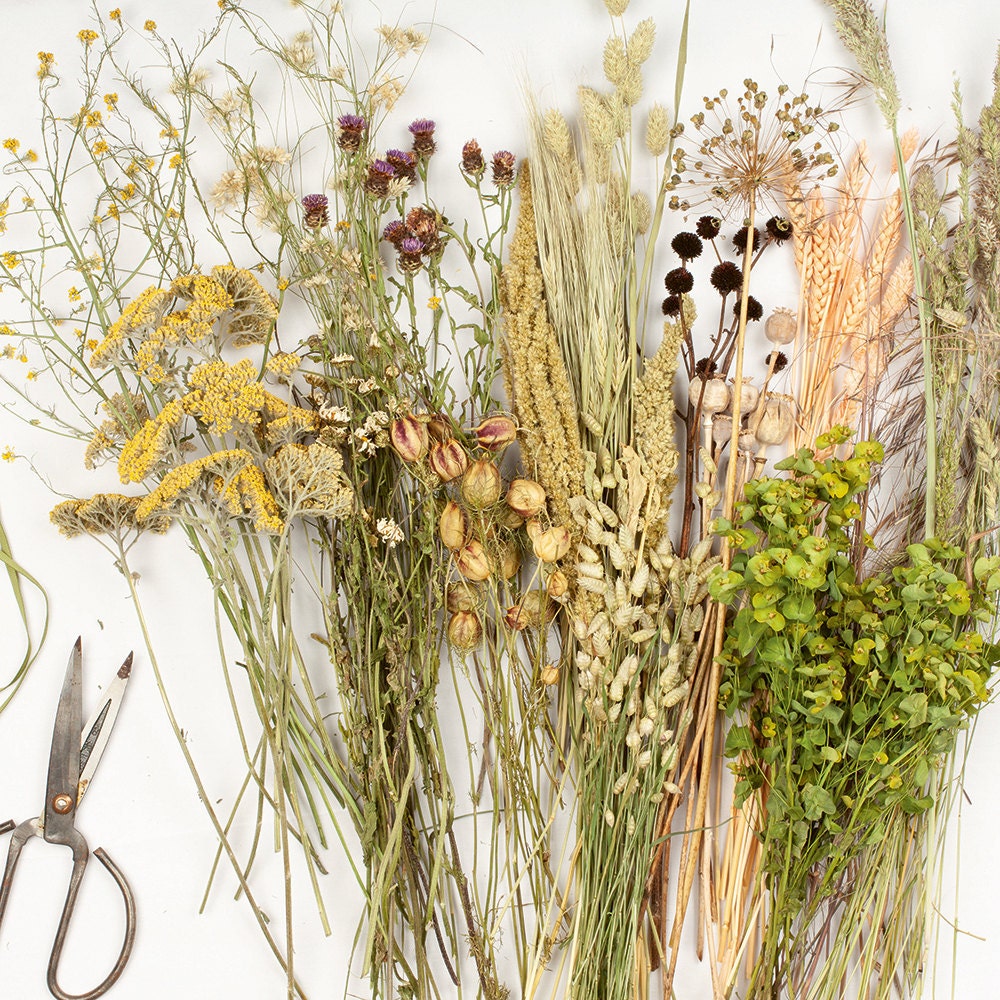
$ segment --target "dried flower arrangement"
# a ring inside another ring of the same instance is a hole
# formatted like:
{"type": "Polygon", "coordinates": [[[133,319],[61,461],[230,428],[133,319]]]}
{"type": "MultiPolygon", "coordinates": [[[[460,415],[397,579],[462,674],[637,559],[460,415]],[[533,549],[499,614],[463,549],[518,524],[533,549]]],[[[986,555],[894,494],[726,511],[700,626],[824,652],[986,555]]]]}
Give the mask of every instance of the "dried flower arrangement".
{"type": "MultiPolygon", "coordinates": [[[[996,96],[973,129],[956,103],[957,225],[935,170],[941,160],[898,131],[899,100],[883,29],[862,0],[828,0],[889,129],[896,157],[879,185],[864,142],[836,169],[837,110],[783,84],[769,90],[750,78],[683,111],[690,3],[678,21],[673,111],[642,98],[657,31],[652,18],[627,25],[628,0],[606,0],[605,89],[581,86],[573,116],[527,101],[527,162],[470,140],[447,155],[433,119],[395,116],[412,60],[428,41],[418,28],[381,24],[371,53],[356,40],[342,4],[297,4],[304,28],[287,38],[242,2],[223,0],[216,22],[188,55],[143,25],[170,83],[164,95],[127,67],[134,30],[117,9],[79,33],[83,74],[71,97],[51,53],[38,54],[44,155],[6,140],[15,187],[2,202],[0,279],[22,306],[2,332],[54,385],[56,402],[3,375],[10,400],[49,429],[80,440],[86,467],[113,466],[127,490],[64,500],[51,513],[60,532],[97,538],[125,576],[172,727],[237,882],[284,972],[287,997],[307,995],[294,967],[293,852],[299,851],[324,927],[329,903],[323,887],[331,828],[366,899],[352,957],[372,996],[434,998],[466,986],[489,1000],[515,995],[614,1000],[646,995],[655,972],[671,993],[693,904],[716,995],[838,997],[853,976],[860,996],[908,996],[920,979],[937,832],[955,794],[948,777],[958,738],[990,695],[1000,573],[994,532],[998,519],[997,197],[996,96]],[[205,568],[246,776],[228,815],[216,811],[173,711],[129,556],[140,535],[181,531],[205,568]],[[253,873],[265,812],[273,812],[284,876],[284,934],[275,933],[255,895],[253,873]],[[197,67],[226,44],[235,27],[280,81],[279,98],[259,85],[254,64],[223,59],[221,88],[197,67]],[[772,301],[768,267],[798,269],[798,302],[772,301]],[[206,178],[193,154],[195,132],[215,143],[226,169],[206,178]],[[242,857],[228,831],[244,809],[255,815],[257,836],[242,857]],[[665,296],[654,321],[654,279],[666,253],[665,296]],[[652,196],[641,190],[643,147],[657,172],[652,196]],[[754,371],[753,343],[769,345],[754,371]]],[[[0,532],[0,550],[24,618],[20,572],[0,532]]]]}

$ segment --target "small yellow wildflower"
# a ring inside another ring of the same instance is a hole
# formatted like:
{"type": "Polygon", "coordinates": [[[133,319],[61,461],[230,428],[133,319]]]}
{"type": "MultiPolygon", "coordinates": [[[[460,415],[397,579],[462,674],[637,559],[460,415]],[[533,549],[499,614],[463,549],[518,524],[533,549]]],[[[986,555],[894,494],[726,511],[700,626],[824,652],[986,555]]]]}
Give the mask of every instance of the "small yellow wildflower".
{"type": "Polygon", "coordinates": [[[17,360],[22,363],[27,363],[28,359],[27,354],[22,353],[18,356],[17,360]]]}
{"type": "Polygon", "coordinates": [[[6,251],[0,260],[2,260],[3,266],[9,270],[12,270],[20,264],[20,258],[14,252],[6,251]]]}
{"type": "Polygon", "coordinates": [[[290,283],[289,278],[283,277],[278,280],[277,285],[277,289],[280,291],[285,291],[289,287],[290,283]]]}
{"type": "Polygon", "coordinates": [[[92,147],[92,152],[96,155],[100,155],[109,152],[109,146],[103,139],[97,141],[92,147]]]}
{"type": "Polygon", "coordinates": [[[32,370],[28,372],[26,377],[28,381],[33,381],[37,380],[39,372],[32,370]]]}
{"type": "Polygon", "coordinates": [[[121,22],[121,12],[120,8],[115,8],[109,12],[109,19],[116,22],[121,22]]]}
{"type": "Polygon", "coordinates": [[[55,62],[54,54],[48,52],[40,51],[38,55],[40,65],[36,75],[40,80],[52,75],[51,69],[55,62]]]}
{"type": "Polygon", "coordinates": [[[0,326],[0,336],[13,336],[15,332],[10,326],[5,324],[0,326]]]}
{"type": "Polygon", "coordinates": [[[151,32],[155,31],[157,26],[155,21],[151,19],[147,19],[144,24],[144,30],[151,32]]]}
{"type": "Polygon", "coordinates": [[[38,158],[38,155],[36,151],[32,149],[28,149],[26,153],[24,158],[29,162],[37,162],[38,158]]]}
{"type": "Polygon", "coordinates": [[[2,145],[4,149],[6,149],[13,154],[16,154],[20,146],[20,141],[15,138],[11,137],[4,139],[2,145]]]}
{"type": "Polygon", "coordinates": [[[301,362],[301,358],[294,353],[280,352],[269,358],[266,364],[266,370],[271,374],[280,377],[286,377],[292,374],[299,366],[301,362]]]}
{"type": "Polygon", "coordinates": [[[118,94],[115,92],[105,93],[104,98],[103,98],[109,112],[115,110],[118,100],[118,94]]]}
{"type": "Polygon", "coordinates": [[[96,349],[99,343],[99,341],[95,338],[91,338],[86,341],[85,345],[86,349],[92,351],[96,349]]]}
{"type": "Polygon", "coordinates": [[[0,456],[4,462],[12,462],[16,459],[16,454],[10,446],[7,446],[0,456]]]}
{"type": "Polygon", "coordinates": [[[85,45],[89,46],[99,37],[97,32],[91,29],[84,29],[79,31],[77,36],[85,45]]]}
{"type": "Polygon", "coordinates": [[[119,191],[119,196],[122,201],[126,201],[135,196],[136,192],[135,184],[129,183],[119,191]]]}
{"type": "Polygon", "coordinates": [[[107,219],[114,220],[118,219],[119,215],[119,211],[117,205],[111,203],[108,207],[108,211],[106,217],[107,219]]]}
{"type": "Polygon", "coordinates": [[[171,126],[160,131],[160,138],[176,138],[179,134],[178,130],[175,127],[171,126]]]}
{"type": "Polygon", "coordinates": [[[74,285],[69,289],[68,294],[69,300],[72,302],[77,302],[81,300],[81,294],[79,290],[74,285]]]}
{"type": "Polygon", "coordinates": [[[6,345],[1,353],[4,358],[9,359],[13,359],[16,354],[16,348],[12,345],[6,345]]]}
{"type": "Polygon", "coordinates": [[[98,110],[89,110],[85,116],[85,126],[89,128],[99,127],[102,123],[102,113],[98,110]]]}
{"type": "Polygon", "coordinates": [[[349,230],[350,226],[350,220],[340,220],[335,224],[335,229],[339,231],[345,231],[349,230]]]}
{"type": "Polygon", "coordinates": [[[427,306],[430,310],[434,311],[438,310],[441,306],[442,301],[440,297],[436,296],[432,296],[428,299],[427,306]]]}
{"type": "Polygon", "coordinates": [[[183,157],[181,153],[175,153],[171,158],[168,165],[170,169],[177,169],[181,165],[183,161],[183,157]]]}

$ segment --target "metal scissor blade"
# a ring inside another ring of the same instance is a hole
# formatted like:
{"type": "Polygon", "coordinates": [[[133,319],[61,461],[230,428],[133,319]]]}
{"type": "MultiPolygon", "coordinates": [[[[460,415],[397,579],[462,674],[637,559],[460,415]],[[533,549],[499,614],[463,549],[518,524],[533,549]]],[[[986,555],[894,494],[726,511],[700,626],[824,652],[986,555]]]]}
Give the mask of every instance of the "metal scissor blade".
{"type": "Polygon", "coordinates": [[[46,788],[46,797],[43,816],[44,837],[48,842],[65,843],[72,836],[77,794],[80,777],[80,764],[79,745],[82,715],[82,655],[81,640],[78,636],[71,653],[57,711],[51,746],[46,788]]]}
{"type": "Polygon", "coordinates": [[[133,655],[130,651],[112,683],[108,687],[95,713],[84,727],[81,734],[82,740],[80,748],[80,773],[77,800],[77,805],[82,800],[87,791],[107,744],[119,711],[131,671],[133,655]]]}

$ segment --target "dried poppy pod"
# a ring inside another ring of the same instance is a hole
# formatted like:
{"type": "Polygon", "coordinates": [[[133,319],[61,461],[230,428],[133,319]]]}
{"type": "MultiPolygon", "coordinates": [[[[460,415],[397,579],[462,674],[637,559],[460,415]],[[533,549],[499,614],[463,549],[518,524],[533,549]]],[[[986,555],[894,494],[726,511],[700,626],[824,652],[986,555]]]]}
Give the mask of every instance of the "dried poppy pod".
{"type": "Polygon", "coordinates": [[[468,457],[462,445],[452,436],[446,440],[436,442],[430,447],[429,464],[431,468],[443,482],[448,482],[464,474],[468,466],[468,457]]]}
{"type": "Polygon", "coordinates": [[[428,431],[426,425],[413,415],[409,414],[392,422],[390,426],[390,443],[403,462],[414,463],[421,459],[427,454],[429,443],[428,431]]]}
{"type": "Polygon", "coordinates": [[[524,479],[514,479],[510,484],[505,499],[508,507],[524,518],[532,518],[544,509],[546,501],[546,495],[543,487],[535,481],[524,479]]]}
{"type": "Polygon", "coordinates": [[[456,565],[460,574],[468,580],[477,581],[483,581],[490,577],[494,571],[491,559],[481,543],[477,540],[473,539],[456,553],[456,565]]]}
{"type": "Polygon", "coordinates": [[[483,596],[479,586],[468,581],[463,580],[447,584],[445,605],[448,612],[453,613],[460,611],[473,611],[479,608],[483,602],[483,596]]]}
{"type": "MultiPolygon", "coordinates": [[[[743,381],[741,386],[739,407],[741,416],[745,416],[756,409],[760,398],[760,390],[754,385],[748,381],[743,381]]],[[[733,399],[735,396],[735,387],[732,391],[733,399]]]]}
{"type": "Polygon", "coordinates": [[[454,613],[450,618],[447,628],[447,634],[448,640],[452,647],[462,652],[468,652],[478,647],[483,637],[483,628],[479,617],[472,610],[462,610],[454,613]]]}
{"type": "Polygon", "coordinates": [[[527,627],[541,628],[554,618],[556,607],[542,591],[529,591],[515,604],[507,610],[504,620],[508,627],[516,631],[520,631],[527,627]]]}
{"type": "Polygon", "coordinates": [[[457,503],[449,500],[445,505],[439,520],[439,535],[446,548],[453,551],[460,549],[465,545],[468,537],[468,523],[465,513],[457,503]]]}
{"type": "Polygon", "coordinates": [[[488,459],[482,458],[472,463],[463,475],[460,488],[463,499],[473,510],[484,510],[496,504],[500,498],[502,486],[500,472],[496,465],[488,459]]]}
{"type": "Polygon", "coordinates": [[[486,419],[473,431],[480,447],[492,451],[500,451],[516,439],[517,427],[514,421],[507,416],[497,415],[486,419]]]}
{"type": "Polygon", "coordinates": [[[728,415],[716,414],[712,420],[712,439],[715,445],[720,448],[729,442],[732,437],[733,422],[732,417],[728,415]]]}
{"type": "Polygon", "coordinates": [[[539,679],[542,685],[547,686],[555,685],[558,681],[560,676],[560,671],[557,665],[549,663],[542,668],[539,674],[539,679]]]}
{"type": "Polygon", "coordinates": [[[774,310],[765,323],[765,335],[772,344],[779,345],[788,345],[794,341],[797,330],[797,319],[794,311],[784,307],[779,307],[774,310]]]}
{"type": "Polygon", "coordinates": [[[568,529],[560,525],[541,532],[533,540],[533,550],[536,557],[543,563],[554,563],[561,559],[568,553],[572,540],[568,529]]]}
{"type": "Polygon", "coordinates": [[[701,400],[701,412],[706,415],[721,412],[730,404],[730,390],[723,378],[715,377],[705,380],[698,378],[693,379],[689,385],[689,400],[696,409],[701,400]]]}
{"type": "Polygon", "coordinates": [[[762,412],[754,430],[757,441],[766,447],[783,443],[789,435],[794,425],[795,417],[795,401],[793,397],[782,394],[769,394],[764,404],[762,412]]]}

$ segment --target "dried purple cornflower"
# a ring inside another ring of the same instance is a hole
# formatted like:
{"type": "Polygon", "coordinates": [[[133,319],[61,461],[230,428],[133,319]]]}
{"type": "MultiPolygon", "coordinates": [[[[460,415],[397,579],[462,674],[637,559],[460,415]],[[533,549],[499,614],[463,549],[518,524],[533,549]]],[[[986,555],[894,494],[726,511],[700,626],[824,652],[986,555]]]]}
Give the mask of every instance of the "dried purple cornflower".
{"type": "Polygon", "coordinates": [[[670,295],[663,300],[661,308],[664,315],[669,317],[679,315],[681,311],[681,299],[679,295],[670,295]]]}
{"type": "MultiPolygon", "coordinates": [[[[747,297],[747,321],[758,321],[762,318],[763,310],[761,303],[752,295],[747,297]]],[[[740,302],[739,300],[734,303],[734,316],[738,318],[740,313],[740,302]]]]}
{"type": "Polygon", "coordinates": [[[727,261],[717,265],[711,272],[710,281],[720,294],[724,296],[741,288],[743,279],[742,271],[736,264],[727,261]]]}
{"type": "Polygon", "coordinates": [[[387,224],[383,231],[382,238],[390,243],[398,249],[409,233],[402,220],[396,219],[387,224]]]}
{"type": "Polygon", "coordinates": [[[351,114],[344,114],[337,119],[338,132],[337,143],[340,148],[348,152],[357,152],[360,148],[363,134],[367,128],[367,121],[362,116],[351,114]]]}
{"type": "Polygon", "coordinates": [[[765,359],[765,363],[773,373],[779,373],[787,367],[788,363],[788,358],[785,352],[770,352],[765,359]]]}
{"type": "Polygon", "coordinates": [[[328,207],[328,197],[322,194],[312,194],[304,196],[300,201],[305,212],[303,222],[304,227],[317,230],[329,222],[328,207]]]}
{"type": "Polygon", "coordinates": [[[787,218],[776,216],[772,216],[765,224],[766,231],[770,238],[777,243],[781,243],[790,238],[793,233],[793,227],[791,222],[787,218]]]}
{"type": "Polygon", "coordinates": [[[416,174],[416,158],[413,153],[396,149],[389,149],[385,155],[385,160],[394,168],[395,176],[414,181],[416,174]]]}
{"type": "Polygon", "coordinates": [[[441,243],[439,235],[439,218],[435,212],[423,206],[412,208],[407,214],[405,222],[409,232],[423,243],[425,254],[432,255],[440,249],[441,243]]]}
{"type": "Polygon", "coordinates": [[[666,274],[664,281],[667,289],[670,293],[678,295],[692,291],[693,286],[693,274],[685,267],[680,267],[672,270],[666,274]]]}
{"type": "Polygon", "coordinates": [[[515,175],[514,169],[516,158],[510,151],[501,150],[493,154],[492,161],[492,180],[497,187],[504,188],[510,187],[514,183],[515,175]]]}
{"type": "Polygon", "coordinates": [[[399,256],[397,262],[401,270],[409,272],[414,272],[420,269],[422,262],[422,256],[424,249],[423,241],[411,236],[402,240],[399,246],[399,256]]]}
{"type": "MultiPolygon", "coordinates": [[[[732,241],[734,249],[740,254],[744,254],[746,250],[748,237],[747,226],[743,226],[735,234],[732,241]]],[[[761,248],[761,233],[755,228],[753,231],[753,244],[752,249],[754,253],[761,248]]]]}
{"type": "Polygon", "coordinates": [[[462,149],[462,157],[461,168],[463,172],[473,176],[480,176],[485,170],[485,162],[483,156],[482,150],[477,141],[473,139],[465,143],[462,149]]]}
{"type": "Polygon", "coordinates": [[[687,232],[681,232],[675,236],[671,242],[671,246],[675,253],[684,261],[690,261],[700,256],[703,250],[703,245],[701,240],[695,233],[687,232]]]}
{"type": "Polygon", "coordinates": [[[706,215],[699,218],[696,224],[696,232],[699,237],[706,240],[713,240],[721,230],[722,218],[715,216],[706,215]]]}
{"type": "Polygon", "coordinates": [[[410,123],[409,130],[413,137],[413,151],[419,158],[428,158],[436,151],[436,145],[433,137],[436,126],[434,121],[429,119],[418,119],[410,123]]]}
{"type": "Polygon", "coordinates": [[[695,366],[695,374],[703,379],[709,378],[717,372],[718,366],[716,362],[709,358],[705,357],[698,360],[695,366]]]}
{"type": "Polygon", "coordinates": [[[370,194],[377,197],[384,197],[388,194],[389,183],[393,178],[395,174],[393,166],[384,160],[375,160],[369,167],[364,189],[370,194]]]}

